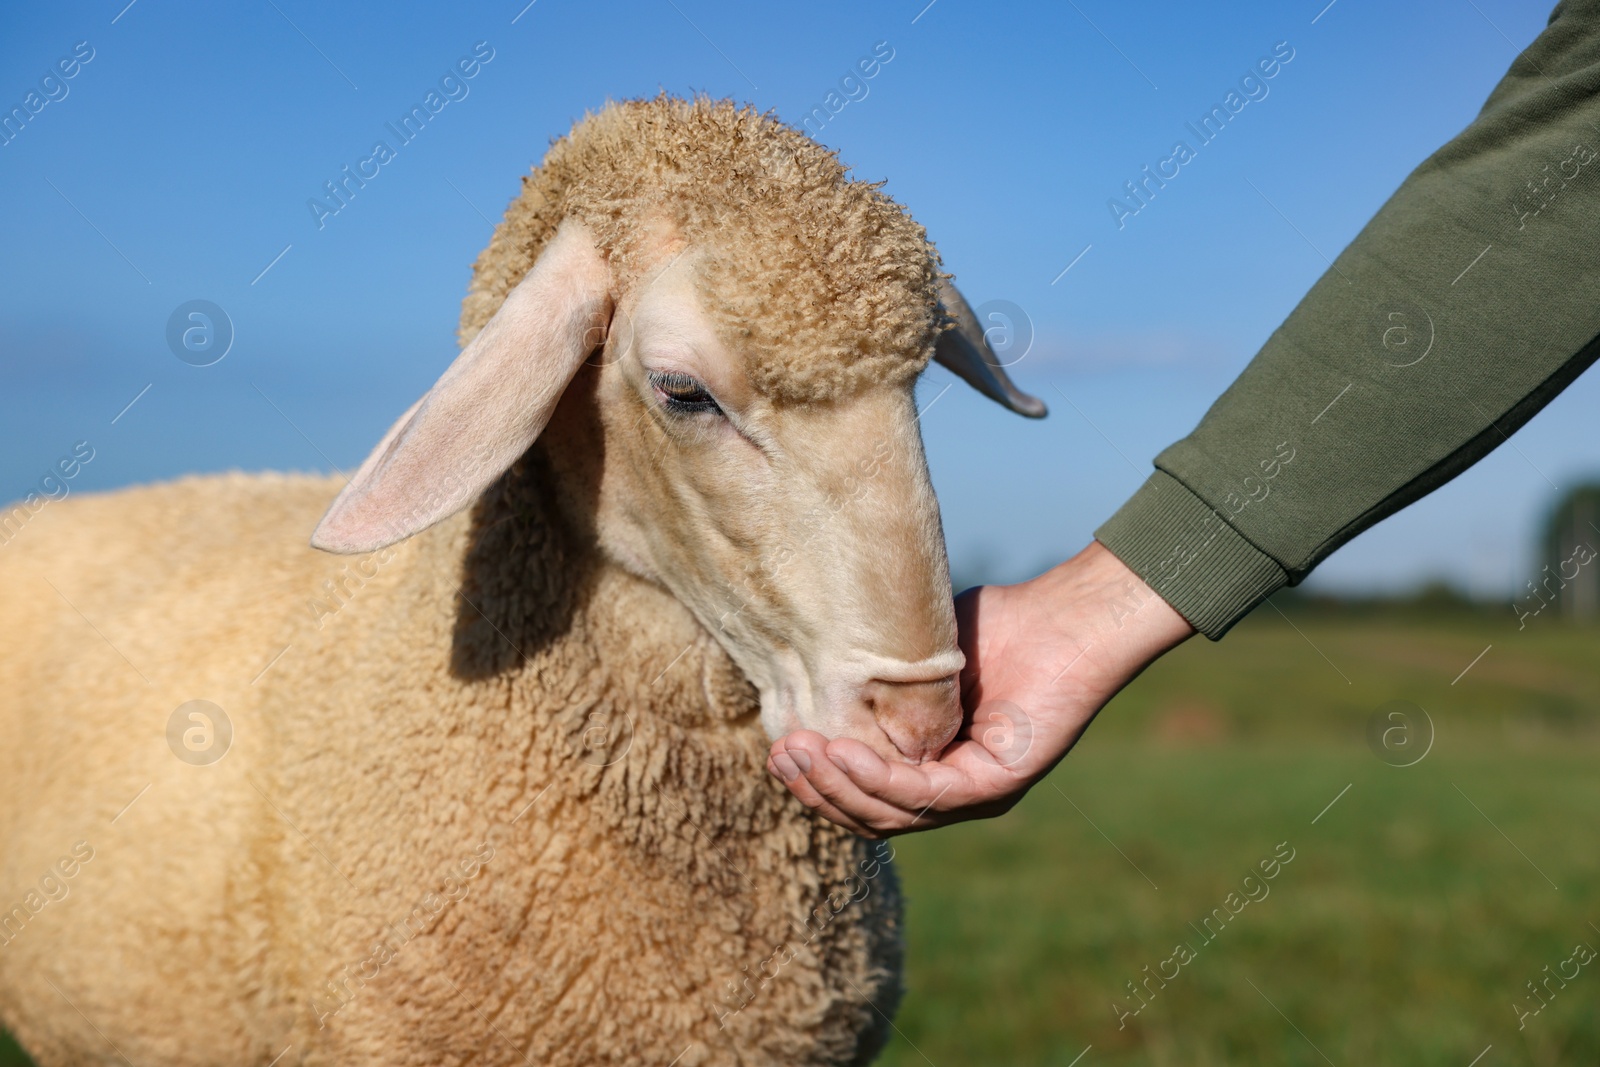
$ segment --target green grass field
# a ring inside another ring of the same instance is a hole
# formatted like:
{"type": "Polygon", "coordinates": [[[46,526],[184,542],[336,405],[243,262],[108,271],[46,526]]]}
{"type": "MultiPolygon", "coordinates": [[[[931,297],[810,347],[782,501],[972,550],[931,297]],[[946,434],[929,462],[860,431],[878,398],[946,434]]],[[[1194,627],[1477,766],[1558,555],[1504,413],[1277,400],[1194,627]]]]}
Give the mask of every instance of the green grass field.
{"type": "Polygon", "coordinates": [[[1478,1066],[1585,1064],[1600,1062],[1600,959],[1579,969],[1520,1030],[1516,1006],[1537,1007],[1526,986],[1564,967],[1580,941],[1600,950],[1600,628],[1532,624],[1520,634],[1509,617],[1295,619],[1293,626],[1266,608],[1218,645],[1197,639],[1156,665],[1106,710],[1077,750],[1008,817],[896,842],[908,903],[908,991],[884,1065],[984,1065],[1425,1065],[1478,1066]],[[1403,769],[1383,763],[1367,744],[1368,716],[1391,699],[1426,708],[1437,735],[1425,759],[1403,769]],[[1243,880],[1283,844],[1294,856],[1266,883],[1243,880]],[[1179,942],[1193,956],[1171,975],[1179,942]]]}
{"type": "Polygon", "coordinates": [[[1216,645],[1194,641],[1150,670],[1104,712],[1080,747],[1006,819],[903,839],[898,852],[908,899],[908,993],[885,1064],[1070,1064],[1088,1047],[1080,1065],[1414,1064],[1465,1067],[1492,1044],[1480,1067],[1600,1062],[1600,964],[1568,962],[1577,943],[1600,946],[1600,630],[1464,619],[1420,624],[1296,619],[1300,633],[1268,610],[1216,645]],[[1388,766],[1368,747],[1366,721],[1373,710],[1393,699],[1411,700],[1431,715],[1437,739],[1425,758],[1411,767],[1388,766]],[[1282,841],[1295,851],[1259,900],[1231,912],[1224,900],[1282,841]],[[1514,1006],[1538,1007],[1525,985],[1564,968],[1570,982],[1550,981],[1547,1007],[1521,1020],[1514,1006]],[[1167,961],[1182,941],[1194,956],[1183,966],[1167,961]],[[1196,929],[1220,905],[1227,922],[1196,929]],[[1453,686],[1452,681],[1490,643],[1494,646],[1453,686]]]}

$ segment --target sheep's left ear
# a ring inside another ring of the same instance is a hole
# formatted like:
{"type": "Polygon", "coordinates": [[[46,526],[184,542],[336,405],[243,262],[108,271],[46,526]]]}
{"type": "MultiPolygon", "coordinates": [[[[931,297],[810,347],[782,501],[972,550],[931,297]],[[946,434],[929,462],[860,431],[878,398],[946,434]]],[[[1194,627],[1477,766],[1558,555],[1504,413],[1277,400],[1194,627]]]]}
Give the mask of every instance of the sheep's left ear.
{"type": "Polygon", "coordinates": [[[314,547],[338,553],[368,552],[396,543],[462,510],[522,455],[546,426],[565,388],[602,335],[611,313],[609,270],[585,227],[570,219],[563,223],[523,280],[510,291],[500,308],[433,386],[387,433],[327,511],[310,539],[314,547]]]}
{"type": "Polygon", "coordinates": [[[1010,380],[1001,361],[988,344],[983,328],[965,299],[946,278],[940,278],[939,295],[944,311],[956,324],[941,334],[937,342],[934,358],[980,392],[1018,414],[1041,419],[1048,413],[1043,401],[1020,390],[1010,380]]]}

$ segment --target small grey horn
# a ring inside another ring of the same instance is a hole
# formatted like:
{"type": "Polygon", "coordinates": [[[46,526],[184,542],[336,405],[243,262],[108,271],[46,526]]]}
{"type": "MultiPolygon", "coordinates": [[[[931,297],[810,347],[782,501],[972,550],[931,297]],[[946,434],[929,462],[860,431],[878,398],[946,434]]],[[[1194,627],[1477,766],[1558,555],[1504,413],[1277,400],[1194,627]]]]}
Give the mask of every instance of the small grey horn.
{"type": "Polygon", "coordinates": [[[1033,418],[1043,418],[1048,412],[1043,401],[1018,389],[1009,378],[1000,359],[988,344],[982,327],[968,303],[946,278],[939,281],[939,293],[944,313],[955,322],[955,327],[944,331],[938,338],[934,359],[982,393],[1016,413],[1033,418]]]}

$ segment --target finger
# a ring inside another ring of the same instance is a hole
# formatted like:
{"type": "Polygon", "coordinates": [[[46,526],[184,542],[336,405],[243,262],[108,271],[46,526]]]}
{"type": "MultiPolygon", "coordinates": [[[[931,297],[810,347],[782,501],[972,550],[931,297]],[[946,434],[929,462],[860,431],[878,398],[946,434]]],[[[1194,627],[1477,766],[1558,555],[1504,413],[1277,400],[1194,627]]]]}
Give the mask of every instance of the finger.
{"type": "Polygon", "coordinates": [[[866,745],[853,739],[841,738],[826,743],[827,762],[837,769],[861,792],[908,814],[926,809],[937,793],[931,786],[928,770],[932,763],[920,767],[885,761],[866,745]]]}
{"type": "Polygon", "coordinates": [[[880,832],[893,832],[910,828],[914,820],[910,812],[866,794],[829,755],[830,742],[821,735],[810,731],[799,731],[784,739],[785,753],[800,767],[803,779],[812,790],[835,809],[840,810],[856,822],[869,826],[880,832]]]}
{"type": "MultiPolygon", "coordinates": [[[[819,793],[796,771],[793,778],[786,778],[785,773],[776,766],[777,757],[769,757],[767,766],[770,773],[776,778],[804,805],[830,821],[861,836],[875,839],[884,835],[880,832],[859,822],[836,807],[819,793]]],[[[793,768],[792,761],[789,766],[793,768]]]]}
{"type": "Polygon", "coordinates": [[[802,766],[810,767],[810,755],[799,748],[793,755],[785,747],[784,739],[779,739],[770,747],[767,765],[769,772],[806,806],[834,822],[860,835],[875,838],[880,836],[877,831],[836,806],[815,789],[806,779],[801,770],[802,766]]]}
{"type": "MultiPolygon", "coordinates": [[[[826,746],[830,759],[865,796],[880,800],[900,814],[891,828],[873,819],[873,823],[891,833],[914,832],[1007,810],[1014,804],[1018,785],[1008,776],[994,777],[992,765],[980,768],[980,774],[973,775],[969,760],[963,760],[968,766],[938,760],[916,766],[882,760],[870,748],[850,739],[835,739],[826,746]]],[[[862,800],[848,799],[844,801],[858,818],[873,818],[862,800]]],[[[807,777],[826,795],[837,796],[815,770],[807,777]]]]}
{"type": "Polygon", "coordinates": [[[850,778],[828,755],[829,741],[821,735],[810,731],[800,731],[786,738],[786,754],[799,765],[806,783],[833,807],[844,812],[855,821],[869,826],[881,832],[890,832],[902,829],[909,825],[909,813],[867,795],[850,778]]]}
{"type": "Polygon", "coordinates": [[[968,589],[955,598],[954,603],[958,634],[958,646],[966,658],[958,679],[959,689],[964,699],[976,684],[979,674],[978,635],[977,630],[979,602],[983,587],[979,586],[968,589]]]}
{"type": "Polygon", "coordinates": [[[918,766],[896,763],[883,763],[881,773],[853,742],[843,739],[830,742],[829,753],[837,756],[849,768],[852,781],[866,793],[907,812],[917,829],[973,817],[972,811],[983,810],[1019,790],[1015,778],[986,755],[976,759],[970,749],[983,750],[972,742],[959,742],[938,759],[918,766]]]}
{"type": "Polygon", "coordinates": [[[883,837],[883,833],[857,821],[838,809],[799,774],[789,781],[784,781],[784,776],[773,768],[773,760],[767,760],[766,767],[798,801],[829,821],[863,837],[874,838],[883,837]]]}

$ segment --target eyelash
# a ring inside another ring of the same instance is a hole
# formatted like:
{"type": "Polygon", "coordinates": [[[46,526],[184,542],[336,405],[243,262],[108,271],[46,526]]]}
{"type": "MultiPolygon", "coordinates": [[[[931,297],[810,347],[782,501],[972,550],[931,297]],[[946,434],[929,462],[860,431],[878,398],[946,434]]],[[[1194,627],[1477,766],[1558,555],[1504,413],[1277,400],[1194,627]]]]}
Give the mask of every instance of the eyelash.
{"type": "Polygon", "coordinates": [[[671,412],[678,414],[692,414],[704,412],[720,412],[720,407],[702,384],[690,376],[673,372],[650,372],[649,377],[650,383],[660,396],[665,407],[671,412]]]}

